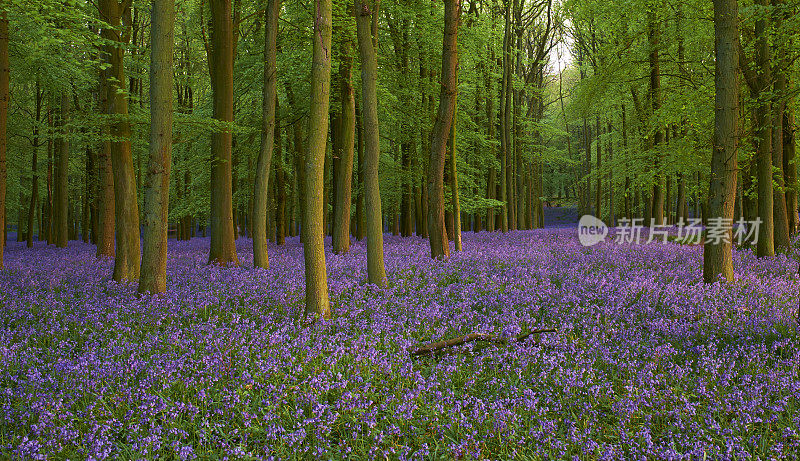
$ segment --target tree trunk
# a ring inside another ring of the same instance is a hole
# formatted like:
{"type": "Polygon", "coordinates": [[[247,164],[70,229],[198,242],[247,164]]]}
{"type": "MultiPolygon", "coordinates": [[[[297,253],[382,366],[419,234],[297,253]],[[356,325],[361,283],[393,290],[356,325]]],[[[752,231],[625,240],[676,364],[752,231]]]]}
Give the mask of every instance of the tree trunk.
{"type": "Polygon", "coordinates": [[[602,185],[601,162],[602,153],[601,140],[601,133],[602,135],[600,116],[596,117],[596,172],[595,201],[595,216],[601,220],[603,219],[602,212],[602,185]]]}
{"type": "Polygon", "coordinates": [[[354,154],[355,132],[355,98],[351,75],[352,59],[350,55],[350,41],[346,39],[340,66],[340,82],[341,112],[339,123],[339,160],[336,166],[336,173],[334,217],[332,240],[333,252],[339,254],[348,253],[350,246],[350,225],[352,194],[352,178],[354,154]]]}
{"type": "Polygon", "coordinates": [[[677,180],[677,198],[676,219],[676,223],[686,223],[688,219],[686,205],[686,189],[685,184],[684,177],[683,173],[679,173],[677,180]]]}
{"type": "MultiPolygon", "coordinates": [[[[651,104],[654,117],[658,117],[657,113],[660,109],[661,105],[660,64],[659,50],[660,42],[660,32],[655,13],[652,9],[648,11],[648,36],[650,48],[649,58],[650,72],[650,92],[651,104]]],[[[649,224],[652,221],[659,225],[664,223],[664,200],[662,184],[663,180],[661,160],[659,153],[656,153],[654,165],[655,181],[653,189],[651,212],[651,219],[645,224],[649,224]]],[[[653,135],[653,146],[657,149],[663,142],[663,131],[661,127],[657,127],[653,135]]]]}
{"type": "Polygon", "coordinates": [[[284,161],[282,145],[282,138],[279,123],[275,123],[275,149],[277,156],[277,160],[275,163],[275,180],[276,214],[275,218],[276,224],[276,244],[280,246],[285,245],[285,238],[287,233],[286,218],[287,201],[285,173],[284,168],[284,161]]]}
{"type": "MultiPolygon", "coordinates": [[[[98,218],[97,257],[115,257],[115,215],[114,182],[111,154],[110,130],[108,124],[103,124],[101,131],[101,138],[100,147],[97,155],[98,173],[97,197],[98,203],[98,218]]],[[[111,88],[108,75],[109,69],[100,70],[99,99],[99,113],[107,114],[110,106],[109,99],[109,92],[111,88]]]]}
{"type": "Polygon", "coordinates": [[[377,105],[377,55],[371,22],[372,15],[377,15],[377,11],[372,11],[366,0],[357,0],[355,9],[359,52],[361,66],[363,107],[364,163],[363,169],[364,177],[363,185],[365,197],[368,282],[385,287],[386,277],[384,262],[381,202],[378,173],[380,153],[380,144],[377,105]]]}
{"type": "Polygon", "coordinates": [[[0,12],[0,236],[3,240],[0,243],[0,270],[4,268],[3,258],[5,243],[5,234],[6,224],[5,220],[6,212],[6,192],[7,170],[6,158],[7,144],[7,122],[8,108],[10,99],[9,86],[9,80],[10,68],[8,47],[9,41],[8,21],[6,11],[0,12]]]}
{"type": "Polygon", "coordinates": [[[305,315],[311,315],[315,318],[330,318],[331,314],[329,300],[324,247],[324,168],[328,130],[331,61],[332,9],[332,0],[315,0],[314,30],[309,117],[308,150],[304,167],[306,172],[305,203],[305,215],[302,228],[305,265],[306,302],[305,315]]]}
{"type": "MultiPolygon", "coordinates": [[[[736,190],[738,147],[739,86],[737,71],[739,65],[738,52],[739,31],[738,26],[738,5],[736,0],[714,0],[715,48],[715,126],[709,192],[708,213],[711,218],[733,219],[733,212],[736,190]]],[[[709,283],[714,282],[720,274],[728,281],[732,280],[733,275],[731,231],[728,232],[727,238],[720,241],[706,240],[704,247],[704,282],[709,283]]]]}
{"type": "Polygon", "coordinates": [[[786,204],[788,219],[789,231],[792,236],[798,231],[798,195],[797,176],[796,153],[795,136],[794,107],[788,103],[783,118],[783,153],[784,173],[786,192],[786,204]]]}
{"type": "Polygon", "coordinates": [[[503,45],[503,55],[502,62],[503,68],[501,85],[500,108],[500,141],[501,146],[500,187],[500,201],[503,202],[501,213],[501,229],[503,233],[509,231],[510,220],[509,197],[510,193],[509,189],[510,167],[508,163],[511,148],[510,144],[510,116],[511,98],[510,94],[511,84],[511,58],[510,53],[511,43],[511,16],[510,5],[506,1],[505,14],[505,23],[503,45]]]}
{"type": "Polygon", "coordinates": [[[357,134],[357,152],[358,157],[357,178],[357,189],[358,193],[356,201],[356,231],[355,235],[356,239],[360,241],[365,238],[366,231],[364,203],[365,192],[364,185],[364,140],[362,116],[360,106],[357,106],[356,128],[357,134]]]}
{"type": "Polygon", "coordinates": [[[108,64],[108,114],[114,117],[110,125],[110,133],[113,139],[111,143],[111,159],[114,182],[115,220],[116,228],[116,254],[113,279],[117,281],[128,280],[138,280],[140,268],[140,230],[136,183],[131,147],[131,127],[128,118],[128,100],[125,90],[126,79],[124,73],[124,45],[128,43],[127,29],[121,30],[123,15],[127,15],[129,6],[115,0],[101,0],[99,4],[101,15],[110,27],[102,29],[102,37],[109,41],[102,49],[108,64]]]}
{"type": "Polygon", "coordinates": [[[41,89],[39,80],[37,77],[35,88],[35,117],[36,123],[33,129],[33,144],[32,148],[33,152],[31,166],[32,175],[31,196],[28,212],[27,231],[27,248],[33,247],[33,235],[35,214],[39,199],[38,184],[38,153],[40,144],[39,129],[39,123],[41,119],[42,104],[44,93],[41,89]]]}
{"type": "Polygon", "coordinates": [[[462,251],[461,228],[461,215],[457,169],[456,127],[457,119],[457,103],[458,83],[457,70],[456,68],[455,85],[455,89],[456,93],[453,97],[453,113],[449,137],[450,159],[450,171],[449,178],[452,203],[453,227],[452,227],[454,246],[455,251],[462,251]]]}
{"type": "Polygon", "coordinates": [[[150,154],[148,162],[145,186],[143,232],[143,249],[138,292],[163,293],[166,289],[166,274],[170,173],[172,161],[172,120],[173,116],[172,99],[175,0],[153,0],[151,14],[150,108],[151,114],[150,154]]]}
{"type": "Polygon", "coordinates": [[[267,0],[266,17],[264,40],[264,66],[262,96],[262,122],[261,145],[258,157],[254,184],[252,230],[254,261],[254,266],[265,269],[269,268],[267,244],[267,202],[271,167],[276,127],[277,69],[276,65],[278,24],[280,11],[280,0],[267,0]]]}
{"type": "MultiPolygon", "coordinates": [[[[210,231],[211,235],[209,263],[238,265],[238,257],[236,250],[233,214],[232,153],[232,134],[229,128],[213,133],[211,137],[211,155],[212,159],[211,178],[210,231]]],[[[233,121],[233,34],[231,0],[210,0],[211,18],[210,43],[208,50],[208,58],[213,98],[213,118],[219,121],[229,123],[233,121]]]]}
{"type": "MultiPolygon", "coordinates": [[[[773,71],[774,75],[772,96],[773,100],[772,128],[772,165],[775,172],[773,180],[777,186],[773,191],[774,246],[780,251],[788,251],[791,244],[784,183],[783,161],[784,149],[783,120],[787,105],[787,78],[785,69],[791,68],[791,64],[787,63],[786,56],[786,44],[777,42],[773,45],[777,49],[776,56],[776,61],[773,71]]],[[[781,30],[783,23],[782,14],[775,14],[774,30],[781,30]]],[[[772,0],[772,8],[781,8],[784,0],[772,0]]]]}
{"type": "Polygon", "coordinates": [[[457,89],[456,85],[457,53],[457,38],[460,13],[460,5],[454,0],[445,0],[444,29],[442,61],[441,86],[439,106],[432,133],[429,160],[428,187],[428,224],[431,253],[432,258],[449,258],[449,245],[446,233],[444,218],[444,171],[447,143],[454,120],[457,89]]]}
{"type": "Polygon", "coordinates": [[[69,239],[69,222],[68,209],[69,205],[68,190],[69,143],[67,133],[66,121],[69,113],[69,93],[65,91],[61,94],[60,116],[57,118],[56,137],[54,145],[55,166],[54,223],[55,242],[57,247],[65,248],[69,239]]]}
{"type": "MultiPolygon", "coordinates": [[[[483,67],[484,75],[484,82],[486,94],[485,99],[486,123],[486,133],[488,140],[493,141],[496,135],[495,130],[495,118],[494,99],[495,91],[493,83],[494,79],[489,70],[491,63],[494,63],[495,57],[493,47],[491,49],[487,65],[483,67]]],[[[486,199],[495,199],[496,183],[496,169],[491,161],[488,166],[488,172],[486,194],[486,199]]],[[[487,231],[492,232],[496,230],[496,213],[494,207],[490,207],[486,209],[486,216],[485,227],[487,231]]],[[[497,155],[494,144],[490,142],[489,147],[489,159],[496,159],[497,155]]],[[[491,26],[494,28],[494,21],[491,26]]]]}
{"type": "MultiPolygon", "coordinates": [[[[708,215],[713,218],[732,219],[736,191],[739,90],[737,75],[738,63],[738,6],[735,0],[714,0],[715,24],[715,49],[716,59],[715,82],[715,126],[708,208],[708,215]]],[[[715,281],[720,274],[727,280],[731,280],[733,276],[731,231],[726,238],[719,241],[707,240],[704,246],[704,281],[710,283],[715,281]]]]}

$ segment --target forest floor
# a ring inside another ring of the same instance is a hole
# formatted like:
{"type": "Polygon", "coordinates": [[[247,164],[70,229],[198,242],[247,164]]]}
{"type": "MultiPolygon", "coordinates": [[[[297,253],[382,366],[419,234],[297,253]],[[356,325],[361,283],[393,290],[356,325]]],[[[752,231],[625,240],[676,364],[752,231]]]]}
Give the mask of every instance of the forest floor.
{"type": "Polygon", "coordinates": [[[7,270],[0,272],[0,457],[20,459],[288,458],[341,459],[555,459],[692,459],[795,458],[800,450],[800,347],[794,318],[800,284],[795,260],[786,256],[757,260],[749,249],[734,252],[736,280],[729,284],[702,284],[702,247],[670,243],[643,245],[603,243],[587,249],[578,243],[576,229],[564,218],[563,227],[507,233],[464,233],[464,250],[445,262],[431,260],[425,239],[386,236],[387,288],[366,285],[365,245],[357,242],[348,256],[327,255],[333,319],[313,326],[302,326],[303,260],[299,240],[290,238],[285,247],[270,246],[270,270],[253,270],[250,241],[238,240],[241,268],[209,267],[207,239],[170,243],[167,295],[160,297],[137,297],[134,285],[110,282],[113,261],[96,259],[93,246],[71,241],[67,249],[10,243],[6,255],[7,270]],[[438,356],[412,358],[408,352],[422,344],[476,332],[508,337],[536,327],[557,329],[506,345],[470,343],[438,356]]]}

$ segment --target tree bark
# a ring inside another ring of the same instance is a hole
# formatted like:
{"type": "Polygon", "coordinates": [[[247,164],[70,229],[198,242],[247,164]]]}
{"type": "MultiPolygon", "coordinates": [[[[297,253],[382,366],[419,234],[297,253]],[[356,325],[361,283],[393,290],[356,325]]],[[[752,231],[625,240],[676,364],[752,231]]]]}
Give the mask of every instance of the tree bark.
{"type": "Polygon", "coordinates": [[[56,246],[60,248],[66,248],[69,238],[69,223],[68,208],[69,204],[68,187],[69,143],[67,136],[66,122],[69,111],[69,93],[65,91],[61,94],[60,114],[57,120],[56,132],[57,136],[54,143],[55,169],[54,208],[54,229],[56,246]]]}
{"type": "Polygon", "coordinates": [[[339,81],[340,85],[341,113],[339,121],[339,160],[336,166],[336,173],[334,217],[332,240],[333,252],[339,254],[347,253],[350,248],[350,226],[352,194],[352,178],[354,158],[355,128],[355,97],[351,74],[352,60],[350,53],[350,41],[345,39],[342,59],[340,63],[340,72],[339,81]]]}
{"type": "Polygon", "coordinates": [[[792,236],[798,231],[798,198],[797,175],[795,134],[794,107],[789,103],[783,117],[783,152],[784,172],[786,192],[786,204],[788,219],[789,231],[792,236]]]}
{"type": "MultiPolygon", "coordinates": [[[[650,73],[650,91],[651,105],[654,117],[658,117],[657,113],[660,109],[661,105],[660,62],[659,52],[660,40],[660,30],[656,18],[655,10],[648,10],[648,34],[650,49],[649,57],[650,73]]],[[[655,182],[653,186],[653,190],[651,212],[651,218],[657,224],[664,224],[664,200],[662,184],[663,178],[660,154],[656,152],[654,164],[655,182]]],[[[653,146],[657,149],[663,142],[663,131],[661,127],[657,127],[653,135],[653,146]]],[[[650,224],[649,220],[646,224],[650,224]]]]}
{"type": "Polygon", "coordinates": [[[431,137],[431,145],[429,158],[428,189],[428,224],[431,253],[432,258],[449,258],[449,245],[446,232],[444,218],[444,170],[447,144],[455,113],[456,93],[456,72],[458,59],[457,52],[457,39],[459,19],[461,10],[459,3],[455,0],[445,0],[444,26],[441,81],[439,106],[431,137]]]}
{"type": "Polygon", "coordinates": [[[511,150],[510,144],[511,140],[510,126],[511,122],[511,51],[511,17],[510,4],[506,0],[505,11],[505,21],[502,64],[503,66],[500,101],[500,139],[501,143],[500,190],[500,199],[503,203],[501,213],[501,232],[506,232],[510,229],[511,223],[510,196],[511,191],[509,189],[511,175],[509,161],[511,150]]]}
{"type": "Polygon", "coordinates": [[[306,295],[305,316],[311,315],[315,318],[330,318],[331,314],[329,300],[324,247],[324,168],[328,130],[331,62],[332,8],[332,0],[315,0],[312,69],[309,117],[308,149],[304,167],[306,172],[305,203],[305,215],[302,228],[305,266],[305,277],[306,295]]]}
{"type": "Polygon", "coordinates": [[[276,244],[280,246],[285,245],[285,239],[287,232],[286,212],[287,206],[286,181],[286,175],[284,169],[284,159],[282,145],[282,138],[280,129],[280,125],[276,120],[275,129],[275,152],[277,156],[277,160],[275,163],[275,189],[276,207],[275,211],[276,231],[276,244]]]}
{"type": "Polygon", "coordinates": [[[452,206],[452,214],[453,224],[452,228],[454,247],[454,251],[462,251],[461,226],[461,216],[457,170],[457,155],[456,134],[457,110],[458,78],[456,69],[455,86],[456,93],[453,97],[453,113],[449,135],[450,165],[449,177],[452,206]]]}
{"type": "MultiPolygon", "coordinates": [[[[98,231],[96,256],[99,258],[104,257],[115,257],[116,252],[115,245],[115,215],[114,182],[111,154],[110,127],[104,123],[100,130],[101,140],[97,155],[98,171],[97,197],[98,203],[98,231]]],[[[99,99],[99,112],[107,115],[110,106],[109,99],[109,92],[111,88],[108,75],[109,69],[100,70],[100,80],[98,93],[99,99]]]]}
{"type": "Polygon", "coordinates": [[[602,212],[602,185],[601,162],[602,151],[601,142],[601,133],[602,135],[600,116],[596,117],[596,175],[597,173],[595,192],[595,216],[601,220],[603,219],[602,212]]]}
{"type": "MultiPolygon", "coordinates": [[[[220,131],[215,131],[211,137],[211,183],[210,228],[211,235],[209,263],[238,265],[238,256],[236,250],[233,214],[232,153],[232,133],[227,127],[220,131]]],[[[233,123],[233,67],[234,43],[231,0],[210,0],[211,18],[210,43],[207,51],[213,97],[213,118],[221,122],[233,123]]]]}
{"type": "MultiPolygon", "coordinates": [[[[773,180],[777,187],[773,188],[774,245],[778,251],[788,251],[791,244],[784,183],[783,161],[784,151],[783,121],[787,103],[787,78],[785,69],[791,68],[791,64],[787,63],[786,56],[786,45],[776,40],[773,46],[776,48],[776,62],[773,70],[772,117],[772,165],[775,172],[773,180]]],[[[776,31],[781,29],[783,21],[782,14],[775,14],[774,27],[776,31]]],[[[781,8],[784,0],[772,0],[772,8],[781,8]]]]}
{"type": "Polygon", "coordinates": [[[359,106],[357,106],[356,126],[357,138],[357,153],[358,157],[357,176],[357,186],[356,211],[355,215],[356,219],[356,230],[355,235],[356,239],[360,241],[364,239],[366,234],[365,214],[364,205],[365,194],[364,177],[364,140],[362,116],[359,106]]]}
{"type": "Polygon", "coordinates": [[[365,197],[368,281],[381,287],[386,285],[386,276],[384,263],[382,217],[378,172],[380,153],[380,144],[377,105],[377,58],[375,44],[377,38],[373,34],[371,22],[372,15],[377,15],[377,11],[372,11],[366,0],[356,0],[355,8],[358,42],[362,71],[362,89],[363,105],[362,109],[364,144],[364,180],[363,184],[365,197]]]}
{"type": "Polygon", "coordinates": [[[114,181],[115,222],[116,226],[116,254],[113,279],[117,281],[128,280],[138,280],[140,268],[140,227],[136,184],[131,147],[131,127],[128,118],[128,99],[125,86],[126,80],[124,72],[124,46],[129,40],[127,28],[121,30],[123,15],[130,15],[130,3],[113,0],[100,0],[99,6],[102,19],[111,27],[102,29],[102,35],[108,42],[102,49],[109,65],[108,72],[108,114],[114,117],[110,125],[110,133],[113,138],[111,145],[111,159],[114,181]]]}
{"type": "Polygon", "coordinates": [[[34,220],[39,198],[38,187],[38,153],[40,144],[39,129],[39,123],[41,120],[41,112],[44,93],[41,89],[39,80],[37,77],[35,87],[35,117],[36,123],[33,129],[33,144],[32,148],[33,152],[31,166],[32,176],[31,193],[31,197],[28,209],[27,232],[27,248],[33,247],[33,233],[35,220],[34,220]]]}
{"type": "MultiPolygon", "coordinates": [[[[739,29],[738,24],[738,5],[736,0],[714,0],[715,48],[715,124],[709,192],[708,213],[710,217],[728,219],[733,219],[733,212],[736,190],[738,147],[739,86],[737,71],[739,65],[738,52],[739,29]]],[[[727,232],[729,237],[718,242],[712,240],[704,243],[704,282],[709,283],[714,282],[720,274],[729,282],[733,277],[731,230],[727,232]]]]}
{"type": "Polygon", "coordinates": [[[262,122],[261,145],[257,162],[253,198],[253,219],[252,226],[254,261],[254,266],[260,268],[267,269],[269,265],[267,246],[267,200],[276,126],[277,70],[276,64],[277,52],[277,39],[280,4],[280,0],[267,0],[266,17],[264,40],[264,66],[262,96],[262,122]]]}
{"type": "Polygon", "coordinates": [[[172,98],[174,30],[175,4],[174,0],[152,0],[151,19],[150,109],[151,113],[150,153],[145,182],[143,233],[143,249],[138,292],[163,293],[166,289],[166,270],[170,173],[172,161],[172,121],[173,115],[172,98]]]}
{"type": "Polygon", "coordinates": [[[6,11],[0,12],[0,236],[3,240],[0,243],[0,271],[4,268],[3,256],[4,254],[6,221],[5,223],[6,209],[6,192],[7,170],[6,158],[7,144],[7,122],[8,108],[10,99],[9,86],[10,65],[8,48],[9,44],[9,40],[8,21],[6,11]]]}

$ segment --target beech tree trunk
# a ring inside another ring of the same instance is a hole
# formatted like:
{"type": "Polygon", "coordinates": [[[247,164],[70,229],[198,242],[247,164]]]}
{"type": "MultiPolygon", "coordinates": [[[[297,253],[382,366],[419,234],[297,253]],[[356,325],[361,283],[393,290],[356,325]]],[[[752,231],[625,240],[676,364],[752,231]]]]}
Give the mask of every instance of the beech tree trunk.
{"type": "Polygon", "coordinates": [[[0,12],[0,236],[3,240],[0,243],[0,271],[4,266],[3,259],[5,243],[5,234],[6,224],[5,220],[6,212],[6,191],[7,169],[6,161],[7,141],[7,120],[9,101],[10,97],[9,90],[9,80],[10,68],[8,48],[9,41],[8,21],[6,11],[0,12]]]}
{"type": "Polygon", "coordinates": [[[276,64],[278,23],[280,11],[280,0],[268,0],[267,4],[264,40],[264,66],[262,96],[262,122],[261,145],[257,161],[253,197],[253,217],[252,227],[254,262],[254,266],[265,269],[269,267],[267,247],[267,204],[271,166],[274,145],[277,89],[277,69],[276,64]]]}
{"type": "MultiPolygon", "coordinates": [[[[101,140],[97,155],[98,171],[97,200],[98,218],[97,257],[115,257],[115,215],[114,182],[111,154],[110,127],[105,123],[100,130],[101,140]]],[[[106,69],[100,71],[100,80],[98,93],[99,97],[99,113],[107,114],[109,110],[109,92],[111,87],[108,76],[110,70],[106,69]]]]}
{"type": "Polygon", "coordinates": [[[603,219],[602,212],[602,186],[601,163],[602,150],[601,143],[601,133],[602,135],[600,118],[599,115],[596,119],[596,174],[597,174],[595,190],[595,216],[601,220],[603,219]]]}
{"type": "Polygon", "coordinates": [[[306,295],[305,316],[311,315],[315,318],[330,318],[331,314],[329,301],[324,246],[324,168],[328,130],[330,85],[331,62],[332,0],[315,0],[314,19],[313,49],[309,117],[308,150],[305,161],[305,215],[302,228],[305,265],[305,277],[306,295]]]}
{"type": "Polygon", "coordinates": [[[357,141],[357,150],[358,162],[356,183],[357,181],[357,192],[355,216],[356,221],[355,238],[360,241],[364,239],[366,234],[366,228],[364,204],[365,198],[364,171],[364,137],[362,125],[363,116],[359,106],[357,105],[356,127],[357,141]]]}
{"type": "Polygon", "coordinates": [[[352,59],[350,55],[350,40],[345,40],[341,59],[339,80],[340,86],[341,110],[338,129],[339,159],[335,169],[335,199],[332,238],[333,252],[339,254],[347,253],[350,248],[350,225],[352,193],[352,178],[354,158],[355,128],[355,96],[351,75],[352,59]]]}
{"type": "Polygon", "coordinates": [[[39,123],[41,119],[42,102],[44,94],[40,87],[39,79],[37,77],[35,89],[35,117],[36,123],[33,129],[33,144],[32,148],[33,152],[31,166],[32,175],[31,196],[28,209],[27,232],[27,248],[33,247],[33,234],[35,219],[35,213],[37,208],[39,196],[38,189],[38,154],[40,142],[38,122],[39,123]]]}
{"type": "Polygon", "coordinates": [[[788,219],[789,234],[794,235],[798,229],[798,199],[797,176],[795,133],[794,111],[792,105],[787,105],[783,118],[783,154],[784,172],[786,192],[786,204],[788,219]]]}
{"type": "Polygon", "coordinates": [[[444,198],[444,170],[447,145],[455,113],[456,96],[457,43],[458,28],[461,9],[459,3],[455,0],[445,0],[443,48],[442,59],[441,86],[439,106],[431,137],[431,145],[429,158],[428,189],[428,224],[431,253],[432,258],[449,258],[449,245],[445,227],[444,216],[445,207],[444,198]]]}
{"type": "Polygon", "coordinates": [[[277,160],[275,163],[275,190],[276,206],[275,210],[276,232],[276,244],[280,246],[285,245],[285,239],[287,232],[286,212],[287,206],[286,181],[286,175],[284,169],[284,162],[282,144],[282,138],[279,124],[276,120],[275,129],[275,152],[277,156],[277,160]]]}
{"type": "Polygon", "coordinates": [[[372,30],[372,17],[378,13],[370,7],[367,0],[356,0],[355,8],[359,54],[362,70],[362,91],[363,103],[362,107],[364,148],[363,185],[365,197],[368,281],[379,286],[386,286],[386,276],[384,263],[382,215],[378,173],[380,153],[380,144],[377,105],[377,68],[376,31],[372,30]]]}
{"type": "MultiPolygon", "coordinates": [[[[657,117],[657,113],[660,109],[661,105],[660,64],[659,50],[660,42],[660,29],[655,16],[655,12],[652,9],[648,11],[648,33],[650,49],[649,57],[650,71],[650,94],[653,116],[657,117]]],[[[653,186],[652,194],[651,218],[657,224],[664,224],[664,209],[663,178],[660,154],[656,153],[654,164],[655,182],[653,186]]],[[[663,142],[664,136],[662,128],[657,127],[653,135],[653,146],[657,148],[663,142]]],[[[645,223],[649,225],[650,221],[645,223]]]]}
{"type": "Polygon", "coordinates": [[[113,138],[111,145],[111,159],[114,181],[115,220],[116,228],[116,255],[113,276],[115,281],[130,280],[138,280],[140,268],[140,229],[136,182],[131,147],[131,127],[128,118],[128,99],[125,86],[127,80],[124,73],[124,46],[129,40],[127,27],[121,30],[123,15],[129,15],[130,1],[120,2],[116,0],[100,0],[99,6],[102,19],[111,26],[102,30],[102,37],[109,41],[102,49],[109,66],[108,71],[108,114],[114,116],[110,126],[110,133],[113,138]]]}
{"type": "MultiPolygon", "coordinates": [[[[756,51],[756,61],[759,69],[757,79],[758,90],[752,95],[757,101],[754,120],[757,146],[756,151],[758,166],[758,211],[761,221],[757,245],[757,253],[758,257],[774,256],[775,252],[774,241],[774,219],[772,157],[771,147],[772,137],[772,124],[770,105],[763,93],[767,91],[772,78],[769,45],[769,37],[767,20],[762,18],[756,21],[755,32],[757,38],[756,51]]],[[[769,0],[762,0],[758,3],[765,7],[769,5],[769,0]]]]}
{"type": "Polygon", "coordinates": [[[453,97],[453,106],[454,104],[451,126],[449,134],[450,166],[450,172],[449,177],[452,205],[452,215],[453,223],[452,230],[454,246],[454,251],[462,251],[461,228],[461,216],[457,170],[456,125],[457,119],[457,105],[458,79],[456,73],[455,82],[456,93],[453,97]]]}
{"type": "MultiPolygon", "coordinates": [[[[232,132],[228,129],[212,133],[211,139],[211,189],[210,212],[210,244],[209,263],[238,265],[238,256],[236,252],[232,194],[232,132]]],[[[233,123],[233,32],[231,0],[210,0],[211,19],[210,40],[208,51],[208,58],[213,98],[213,118],[220,122],[233,123]]]]}
{"type": "Polygon", "coordinates": [[[66,248],[69,238],[69,220],[68,209],[69,205],[68,186],[69,144],[67,137],[66,121],[69,113],[69,95],[66,91],[61,94],[60,114],[57,118],[56,132],[57,136],[54,143],[55,171],[54,204],[54,225],[55,243],[58,248],[66,248]]]}
{"type": "Polygon", "coordinates": [[[503,45],[503,55],[502,62],[503,66],[500,102],[500,139],[501,148],[500,187],[500,201],[503,202],[501,213],[501,231],[505,232],[509,231],[511,218],[509,185],[511,176],[509,163],[511,135],[510,129],[511,119],[511,49],[511,15],[510,6],[506,1],[505,16],[505,23],[503,45]]]}
{"type": "MultiPolygon", "coordinates": [[[[715,115],[714,148],[712,154],[708,209],[709,216],[732,220],[736,191],[738,149],[739,83],[737,75],[739,65],[738,52],[739,29],[738,24],[738,5],[736,0],[714,0],[715,48],[715,115]]],[[[704,246],[704,282],[709,283],[714,282],[720,274],[729,282],[733,277],[732,250],[732,236],[729,230],[728,240],[706,242],[704,246]]]]}
{"type": "Polygon", "coordinates": [[[172,120],[173,116],[172,97],[175,0],[152,0],[151,21],[150,109],[151,113],[150,153],[145,182],[143,233],[143,249],[138,292],[163,293],[166,289],[166,275],[170,173],[172,161],[172,120]]]}
{"type": "MultiPolygon", "coordinates": [[[[773,100],[772,109],[772,152],[772,163],[774,172],[773,180],[777,187],[773,189],[774,246],[778,251],[788,251],[791,245],[789,223],[784,185],[783,161],[784,147],[783,120],[787,105],[787,78],[785,69],[791,68],[791,64],[786,61],[786,43],[776,42],[772,45],[776,48],[775,64],[773,68],[772,96],[773,100]]],[[[781,30],[783,23],[782,14],[775,14],[774,29],[781,30]]],[[[782,8],[783,0],[772,0],[772,8],[782,8]]],[[[797,168],[793,163],[790,168],[797,168]]]]}

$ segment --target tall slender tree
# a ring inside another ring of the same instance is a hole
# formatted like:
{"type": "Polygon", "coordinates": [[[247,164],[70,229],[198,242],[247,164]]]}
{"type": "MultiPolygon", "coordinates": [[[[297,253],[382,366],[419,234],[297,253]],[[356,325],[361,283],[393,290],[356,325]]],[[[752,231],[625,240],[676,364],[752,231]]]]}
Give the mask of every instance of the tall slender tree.
{"type": "Polygon", "coordinates": [[[269,183],[275,135],[276,100],[277,90],[277,68],[276,64],[278,23],[280,11],[280,0],[268,0],[267,4],[264,40],[264,67],[262,97],[262,122],[261,145],[257,161],[253,197],[253,221],[252,225],[254,260],[254,266],[265,269],[269,267],[267,248],[267,212],[269,183]]]}
{"type": "Polygon", "coordinates": [[[431,254],[433,258],[449,258],[449,246],[444,217],[445,208],[444,197],[444,173],[447,145],[455,113],[456,95],[456,72],[458,60],[457,49],[458,28],[461,10],[459,2],[455,0],[445,0],[441,85],[439,106],[431,137],[431,144],[429,156],[428,191],[428,225],[431,254]]]}
{"type": "Polygon", "coordinates": [[[331,314],[328,290],[324,244],[324,216],[323,204],[325,155],[328,131],[331,61],[332,13],[332,0],[315,0],[314,7],[313,51],[311,77],[311,89],[309,115],[308,148],[303,168],[305,169],[305,214],[302,227],[305,269],[306,300],[305,315],[311,315],[315,318],[330,318],[331,314]]]}
{"type": "Polygon", "coordinates": [[[152,0],[151,21],[150,108],[151,112],[150,153],[145,184],[143,231],[143,251],[138,292],[163,293],[166,289],[166,273],[168,218],[170,175],[172,160],[172,122],[173,114],[172,99],[175,1],[171,0],[152,0]]]}
{"type": "MultiPolygon", "coordinates": [[[[708,211],[710,217],[732,221],[736,191],[738,149],[739,83],[737,72],[739,63],[738,52],[739,37],[738,16],[738,5],[736,0],[714,0],[715,50],[715,118],[708,211]]],[[[733,275],[731,230],[726,239],[707,241],[704,246],[704,282],[714,282],[720,274],[727,280],[731,280],[733,275]]]]}
{"type": "Polygon", "coordinates": [[[113,139],[111,143],[111,163],[113,168],[116,239],[116,255],[113,276],[114,280],[138,280],[140,268],[140,230],[136,180],[131,149],[131,127],[128,117],[128,98],[124,66],[125,47],[129,41],[130,24],[123,24],[122,18],[130,15],[131,0],[100,0],[98,4],[101,18],[109,27],[102,28],[102,36],[106,41],[102,51],[108,65],[108,115],[113,117],[110,122],[110,133],[113,139]]]}
{"type": "Polygon", "coordinates": [[[378,170],[380,155],[380,143],[378,117],[377,87],[376,82],[377,78],[376,31],[372,30],[372,18],[377,16],[377,11],[373,11],[367,0],[355,0],[356,4],[355,8],[359,54],[362,70],[362,89],[363,105],[362,110],[363,130],[363,184],[365,201],[367,252],[368,282],[385,287],[386,281],[383,247],[381,200],[379,186],[378,170]]]}
{"type": "MultiPolygon", "coordinates": [[[[233,214],[232,143],[232,132],[229,125],[215,132],[211,135],[211,162],[210,241],[209,263],[238,265],[238,256],[236,250],[233,214]]],[[[233,123],[233,74],[234,40],[231,0],[210,0],[211,24],[209,36],[210,40],[206,45],[213,99],[213,118],[227,125],[233,123]]]]}
{"type": "Polygon", "coordinates": [[[6,191],[7,171],[6,159],[7,141],[7,118],[9,102],[9,84],[10,68],[8,47],[9,41],[8,19],[6,11],[0,11],[0,239],[0,269],[3,269],[4,265],[3,259],[5,242],[6,191]]]}
{"type": "Polygon", "coordinates": [[[69,204],[68,189],[69,143],[66,122],[70,108],[69,92],[63,91],[60,97],[60,112],[57,118],[57,136],[54,143],[55,171],[54,204],[54,221],[55,243],[57,247],[62,248],[66,247],[69,239],[69,217],[68,210],[69,204]]]}
{"type": "Polygon", "coordinates": [[[350,247],[350,226],[352,191],[351,187],[354,159],[355,129],[355,94],[351,76],[352,60],[350,54],[351,44],[349,39],[343,43],[343,48],[339,74],[341,112],[338,124],[338,130],[339,158],[336,166],[334,220],[332,236],[332,245],[334,253],[340,254],[348,252],[350,247]]]}

